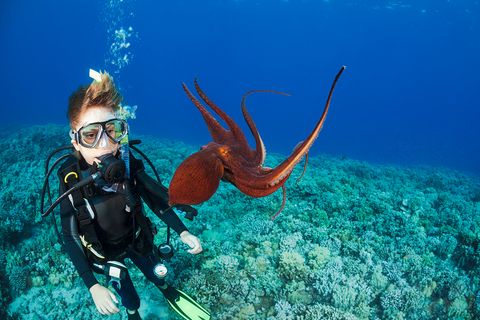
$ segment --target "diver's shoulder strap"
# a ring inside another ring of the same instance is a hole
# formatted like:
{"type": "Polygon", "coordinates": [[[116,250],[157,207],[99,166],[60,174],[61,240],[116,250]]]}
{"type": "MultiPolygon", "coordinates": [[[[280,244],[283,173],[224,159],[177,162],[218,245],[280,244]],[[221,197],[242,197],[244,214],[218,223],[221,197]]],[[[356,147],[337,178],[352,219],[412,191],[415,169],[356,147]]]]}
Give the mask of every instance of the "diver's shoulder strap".
{"type": "MultiPolygon", "coordinates": [[[[80,230],[82,234],[81,240],[83,245],[98,259],[104,259],[103,249],[101,244],[98,239],[93,220],[95,218],[95,214],[94,210],[90,204],[83,188],[82,188],[71,193],[68,197],[72,205],[76,212],[76,215],[80,230]]],[[[72,156],[63,164],[58,173],[59,178],[66,188],[68,190],[81,180],[81,172],[80,167],[76,158],[72,156]]]]}
{"type": "Polygon", "coordinates": [[[168,204],[168,189],[164,185],[150,177],[145,171],[145,167],[142,160],[136,159],[131,155],[130,161],[131,171],[131,176],[134,181],[135,188],[141,197],[145,202],[150,209],[155,212],[163,210],[169,207],[168,204]]]}
{"type": "Polygon", "coordinates": [[[140,172],[144,171],[145,170],[145,166],[142,160],[140,159],[135,158],[131,152],[130,153],[130,158],[129,156],[130,162],[130,171],[131,175],[129,175],[133,178],[140,172]]]}
{"type": "MultiPolygon", "coordinates": [[[[77,183],[81,180],[80,169],[77,159],[72,155],[72,157],[67,158],[67,160],[63,163],[58,172],[58,176],[60,181],[67,190],[73,187],[77,183]]],[[[78,210],[78,208],[84,204],[83,197],[83,190],[79,190],[71,193],[69,197],[70,201],[75,209],[78,210]]]]}

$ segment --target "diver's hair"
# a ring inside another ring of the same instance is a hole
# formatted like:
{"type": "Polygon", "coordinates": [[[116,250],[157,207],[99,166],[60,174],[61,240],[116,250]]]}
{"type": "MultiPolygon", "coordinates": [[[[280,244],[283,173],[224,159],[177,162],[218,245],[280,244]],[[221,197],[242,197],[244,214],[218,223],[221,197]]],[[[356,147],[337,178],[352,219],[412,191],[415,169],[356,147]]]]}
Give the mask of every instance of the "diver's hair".
{"type": "Polygon", "coordinates": [[[82,86],[72,93],[69,99],[69,104],[67,114],[71,129],[75,129],[78,124],[79,118],[84,111],[90,107],[95,106],[100,106],[111,109],[114,112],[118,111],[122,100],[122,97],[117,89],[111,76],[106,72],[101,72],[101,81],[94,81],[88,86],[82,86]]]}

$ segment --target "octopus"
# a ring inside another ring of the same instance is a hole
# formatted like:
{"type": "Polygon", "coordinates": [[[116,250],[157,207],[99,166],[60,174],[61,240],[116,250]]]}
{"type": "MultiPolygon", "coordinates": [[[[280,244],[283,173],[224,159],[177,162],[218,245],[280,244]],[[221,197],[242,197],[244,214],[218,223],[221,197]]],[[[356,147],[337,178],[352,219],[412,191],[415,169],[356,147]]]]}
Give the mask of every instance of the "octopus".
{"type": "Polygon", "coordinates": [[[183,88],[189,98],[200,112],[206,124],[213,141],[201,147],[199,151],[187,157],[176,169],[169,185],[169,206],[199,204],[206,201],[212,197],[218,188],[221,181],[229,182],[244,194],[256,198],[268,196],[282,187],[283,197],[280,209],[272,217],[273,221],[283,209],[286,201],[286,192],[285,183],[289,178],[295,166],[305,157],[304,174],[308,159],[308,153],[323,126],[327,116],[336,84],[346,66],[342,66],[333,81],[322,114],[311,132],[304,140],[300,141],[289,156],[274,168],[265,167],[266,149],[255,123],[247,110],[246,100],[249,95],[259,92],[271,92],[286,95],[285,93],[271,90],[253,90],[245,93],[241,101],[241,107],[244,118],[255,140],[255,148],[250,147],[244,133],[233,119],[214,103],[200,87],[196,78],[194,84],[196,91],[201,100],[226,124],[227,128],[221,125],[217,119],[189,89],[183,82],[183,88]]]}

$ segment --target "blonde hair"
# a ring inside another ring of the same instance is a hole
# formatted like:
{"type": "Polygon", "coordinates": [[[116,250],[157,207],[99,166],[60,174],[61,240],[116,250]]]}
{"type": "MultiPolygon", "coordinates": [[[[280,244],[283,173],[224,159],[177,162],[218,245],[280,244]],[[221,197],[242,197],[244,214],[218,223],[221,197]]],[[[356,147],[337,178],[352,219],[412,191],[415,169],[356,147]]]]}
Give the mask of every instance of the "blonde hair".
{"type": "Polygon", "coordinates": [[[69,105],[67,113],[67,117],[69,120],[71,128],[74,129],[78,123],[81,115],[84,111],[93,106],[98,106],[108,108],[115,112],[119,110],[122,97],[117,89],[111,76],[106,72],[101,72],[101,81],[94,80],[88,87],[82,86],[74,92],[72,94],[69,99],[69,105]]]}

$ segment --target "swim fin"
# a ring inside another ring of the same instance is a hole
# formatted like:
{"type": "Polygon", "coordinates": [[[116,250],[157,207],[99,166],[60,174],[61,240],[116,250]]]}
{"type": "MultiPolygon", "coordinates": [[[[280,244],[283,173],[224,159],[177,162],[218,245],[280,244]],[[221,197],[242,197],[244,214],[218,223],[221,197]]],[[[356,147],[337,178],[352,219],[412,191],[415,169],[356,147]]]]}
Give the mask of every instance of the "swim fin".
{"type": "Polygon", "coordinates": [[[211,317],[210,313],[204,308],[200,305],[192,298],[182,291],[168,285],[165,289],[160,288],[161,291],[171,307],[185,320],[209,320],[211,317]]]}

